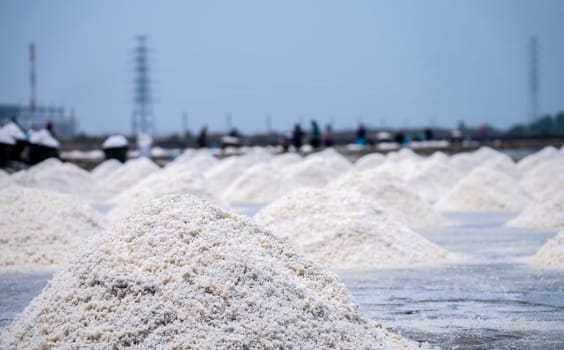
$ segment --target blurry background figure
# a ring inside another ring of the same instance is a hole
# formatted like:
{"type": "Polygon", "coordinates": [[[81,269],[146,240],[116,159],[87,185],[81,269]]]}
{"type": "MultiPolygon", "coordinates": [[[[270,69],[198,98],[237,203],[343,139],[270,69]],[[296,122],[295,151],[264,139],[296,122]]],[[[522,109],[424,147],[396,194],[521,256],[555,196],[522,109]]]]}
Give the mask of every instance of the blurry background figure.
{"type": "Polygon", "coordinates": [[[403,131],[399,131],[396,135],[395,138],[395,142],[397,142],[400,146],[404,144],[405,142],[405,133],[404,135],[403,131]]]}
{"type": "Polygon", "coordinates": [[[310,141],[310,145],[314,148],[319,148],[321,144],[321,133],[318,125],[316,121],[312,119],[311,124],[312,129],[311,132],[310,141]]]}
{"type": "Polygon", "coordinates": [[[203,148],[207,147],[207,127],[205,124],[200,131],[199,136],[198,134],[197,142],[198,148],[203,148]]]}
{"type": "Polygon", "coordinates": [[[332,128],[330,124],[327,124],[325,128],[325,131],[323,137],[323,142],[325,147],[332,147],[334,144],[332,128]]]}
{"type": "Polygon", "coordinates": [[[221,143],[220,147],[223,149],[227,147],[235,147],[237,148],[241,146],[241,141],[240,134],[237,128],[232,128],[229,134],[225,136],[221,137],[221,143]]]}
{"type": "Polygon", "coordinates": [[[356,135],[356,143],[357,145],[361,145],[363,146],[367,144],[366,135],[366,129],[362,122],[361,124],[360,122],[356,135]]]}
{"type": "Polygon", "coordinates": [[[453,144],[460,144],[462,141],[463,137],[463,133],[458,129],[454,129],[450,131],[450,142],[453,144]]]}
{"type": "Polygon", "coordinates": [[[296,149],[296,151],[299,151],[302,145],[303,132],[299,124],[295,124],[295,125],[292,136],[293,144],[296,149]]]}
{"type": "Polygon", "coordinates": [[[54,130],[53,121],[51,119],[47,119],[45,123],[45,128],[52,136],[56,138],[56,135],[54,130]]]}
{"type": "Polygon", "coordinates": [[[433,140],[433,132],[431,128],[426,128],[424,131],[425,139],[426,141],[430,141],[433,140]]]}
{"type": "Polygon", "coordinates": [[[292,134],[290,131],[287,131],[282,134],[280,139],[283,150],[283,152],[288,152],[289,150],[289,148],[292,144],[293,139],[292,134]]]}

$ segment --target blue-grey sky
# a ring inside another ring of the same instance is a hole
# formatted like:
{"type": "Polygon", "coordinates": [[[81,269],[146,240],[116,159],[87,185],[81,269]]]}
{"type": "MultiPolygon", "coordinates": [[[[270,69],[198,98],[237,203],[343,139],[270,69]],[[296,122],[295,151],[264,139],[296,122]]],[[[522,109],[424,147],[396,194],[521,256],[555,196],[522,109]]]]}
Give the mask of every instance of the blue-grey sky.
{"type": "Polygon", "coordinates": [[[530,35],[538,35],[541,47],[540,112],[550,114],[564,109],[564,0],[450,0],[414,1],[340,0],[145,1],[0,0],[0,103],[29,104],[28,45],[34,41],[37,50],[38,104],[74,106],[82,130],[93,133],[129,132],[131,128],[133,77],[132,52],[137,34],[146,34],[152,51],[151,60],[156,102],[154,108],[157,132],[166,133],[180,130],[182,111],[189,113],[189,128],[195,131],[206,122],[212,131],[225,131],[227,112],[231,113],[235,125],[244,132],[265,131],[265,116],[271,115],[273,129],[284,130],[300,119],[307,123],[312,117],[324,124],[332,119],[336,128],[355,127],[359,120],[374,128],[382,125],[396,127],[438,125],[453,126],[460,120],[475,125],[485,122],[504,127],[530,119],[528,49],[530,35]]]}

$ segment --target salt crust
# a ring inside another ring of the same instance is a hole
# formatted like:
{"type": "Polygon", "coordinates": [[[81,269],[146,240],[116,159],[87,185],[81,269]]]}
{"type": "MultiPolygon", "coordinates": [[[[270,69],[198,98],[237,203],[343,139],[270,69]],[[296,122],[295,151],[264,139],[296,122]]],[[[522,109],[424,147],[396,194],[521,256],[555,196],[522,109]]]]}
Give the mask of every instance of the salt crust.
{"type": "Polygon", "coordinates": [[[120,167],[115,171],[108,175],[101,183],[106,190],[110,192],[120,192],[135,184],[135,183],[160,169],[158,165],[157,165],[147,158],[142,157],[127,161],[124,165],[120,167]]]}
{"type": "Polygon", "coordinates": [[[522,209],[527,205],[528,197],[521,188],[516,180],[501,172],[488,168],[482,167],[478,167],[463,178],[440,200],[435,205],[436,209],[447,211],[518,211],[522,209]]]}
{"type": "Polygon", "coordinates": [[[0,339],[0,348],[78,348],[101,349],[132,347],[142,349],[263,349],[286,348],[317,349],[337,348],[346,349],[409,349],[423,346],[390,333],[361,314],[348,292],[337,277],[296,253],[286,244],[248,219],[232,215],[194,197],[188,195],[162,197],[118,225],[90,245],[50,281],[46,287],[3,333],[0,339]]]}
{"type": "Polygon", "coordinates": [[[531,202],[517,217],[507,222],[506,226],[517,227],[539,228],[552,229],[564,229],[564,187],[561,187],[560,189],[552,193],[543,199],[531,202]]]}
{"type": "Polygon", "coordinates": [[[122,166],[121,162],[115,159],[106,160],[98,165],[93,169],[92,169],[90,173],[92,177],[99,181],[101,181],[114,172],[122,166]]]}
{"type": "Polygon", "coordinates": [[[233,203],[269,203],[292,191],[295,187],[294,183],[282,173],[281,169],[269,163],[261,163],[250,167],[239,176],[235,180],[225,191],[222,198],[227,201],[233,203]]]}
{"type": "Polygon", "coordinates": [[[19,185],[26,187],[40,188],[46,190],[64,193],[69,193],[82,196],[89,196],[99,193],[100,189],[96,181],[92,178],[88,172],[71,163],[64,163],[57,159],[53,158],[49,158],[31,167],[27,170],[20,171],[12,175],[14,182],[19,185]]]}
{"type": "Polygon", "coordinates": [[[209,191],[208,186],[203,177],[199,174],[187,171],[181,167],[177,166],[168,168],[153,173],[147,177],[139,181],[129,188],[110,199],[109,202],[113,207],[107,215],[109,222],[116,223],[130,215],[136,210],[150,201],[161,196],[171,194],[191,194],[201,199],[206,200],[226,208],[229,206],[209,191]]]}
{"type": "Polygon", "coordinates": [[[118,148],[125,147],[129,144],[127,140],[124,136],[120,135],[110,135],[103,143],[102,148],[106,149],[109,148],[118,148]]]}
{"type": "Polygon", "coordinates": [[[58,193],[14,186],[0,191],[0,266],[4,268],[27,268],[37,269],[59,266],[67,262],[68,255],[72,255],[85,239],[96,235],[103,229],[104,223],[103,218],[88,205],[72,196],[58,193]]]}
{"type": "Polygon", "coordinates": [[[435,262],[447,259],[447,252],[387,215],[382,209],[369,198],[358,193],[323,189],[299,189],[262,209],[253,219],[272,230],[281,237],[286,239],[298,249],[326,266],[342,269],[359,269],[391,267],[421,263],[435,262]]]}
{"type": "Polygon", "coordinates": [[[407,188],[405,183],[389,174],[385,172],[381,172],[379,169],[360,172],[350,172],[329,184],[327,188],[340,191],[354,191],[365,195],[380,206],[387,214],[408,226],[413,228],[430,227],[440,226],[446,224],[446,220],[440,216],[437,212],[418,195],[407,188]]]}
{"type": "Polygon", "coordinates": [[[531,262],[551,267],[564,268],[564,231],[560,231],[556,236],[552,238],[540,248],[538,252],[531,258],[531,262]]]}

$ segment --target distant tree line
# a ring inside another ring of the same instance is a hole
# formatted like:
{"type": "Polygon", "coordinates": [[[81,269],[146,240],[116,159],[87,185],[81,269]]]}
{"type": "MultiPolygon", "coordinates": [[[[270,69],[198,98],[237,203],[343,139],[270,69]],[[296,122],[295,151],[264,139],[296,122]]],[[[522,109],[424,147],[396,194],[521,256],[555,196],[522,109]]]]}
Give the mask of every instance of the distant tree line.
{"type": "Polygon", "coordinates": [[[555,136],[564,136],[564,111],[554,115],[546,115],[528,124],[518,124],[510,128],[505,134],[508,136],[515,136],[522,137],[533,136],[537,137],[542,136],[546,137],[555,136]]]}

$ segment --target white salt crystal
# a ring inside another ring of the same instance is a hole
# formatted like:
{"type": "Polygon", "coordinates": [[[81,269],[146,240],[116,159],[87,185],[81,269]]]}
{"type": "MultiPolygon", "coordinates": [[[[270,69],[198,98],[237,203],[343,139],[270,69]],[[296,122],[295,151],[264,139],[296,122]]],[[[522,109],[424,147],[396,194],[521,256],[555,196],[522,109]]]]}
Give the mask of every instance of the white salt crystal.
{"type": "Polygon", "coordinates": [[[4,268],[42,268],[59,266],[66,263],[68,256],[73,254],[83,241],[100,233],[103,228],[103,218],[86,204],[73,196],[51,192],[14,186],[0,191],[0,256],[0,266],[4,268]]]}
{"type": "Polygon", "coordinates": [[[249,220],[228,213],[190,196],[169,196],[157,200],[92,243],[55,277],[14,322],[4,330],[0,339],[0,348],[78,348],[101,349],[132,347],[146,349],[165,348],[192,349],[272,349],[276,348],[329,349],[408,349],[425,347],[388,332],[359,313],[357,306],[338,278],[292,250],[289,246],[249,220]]]}

